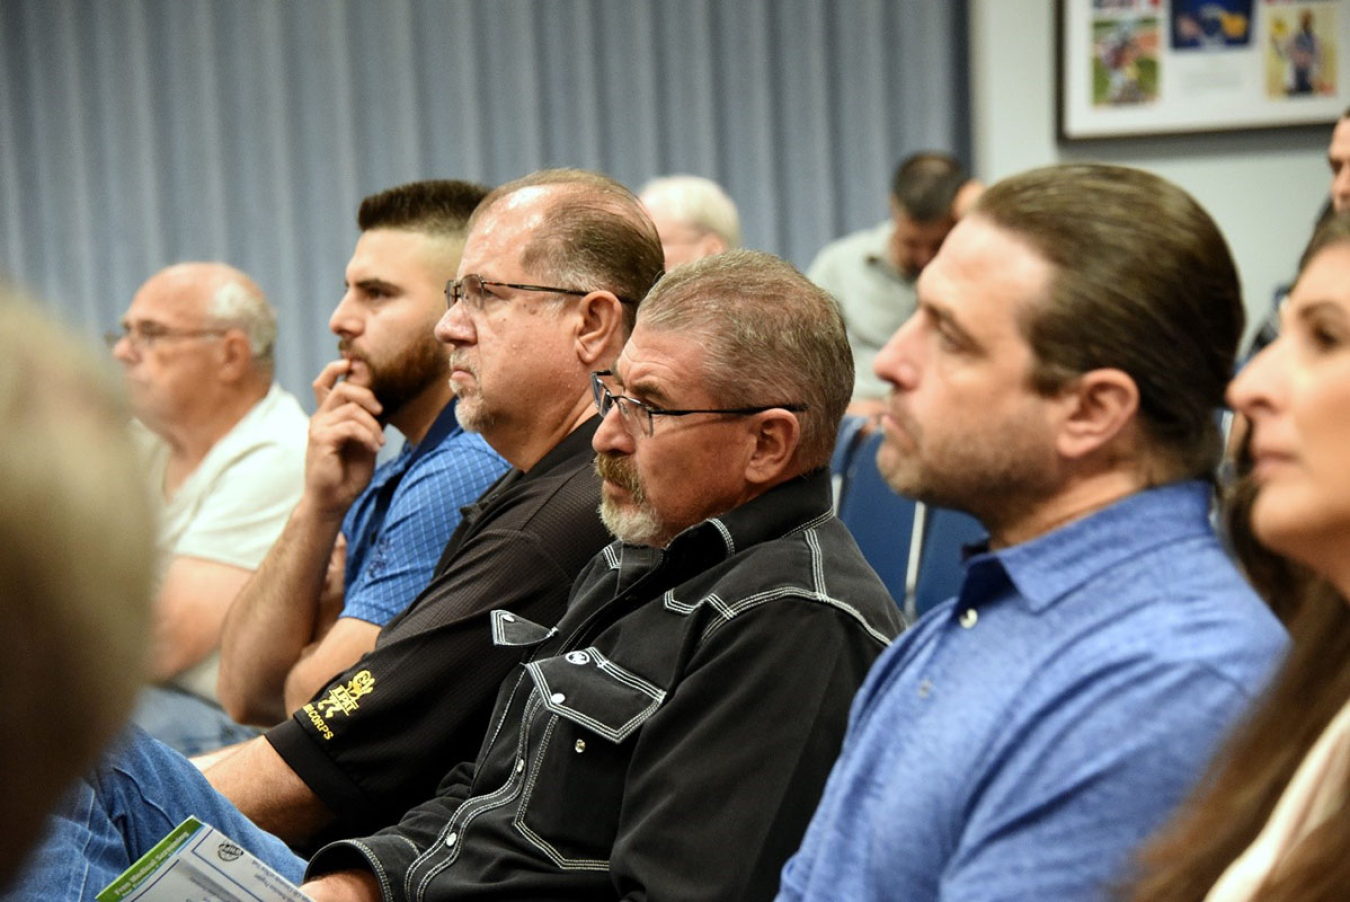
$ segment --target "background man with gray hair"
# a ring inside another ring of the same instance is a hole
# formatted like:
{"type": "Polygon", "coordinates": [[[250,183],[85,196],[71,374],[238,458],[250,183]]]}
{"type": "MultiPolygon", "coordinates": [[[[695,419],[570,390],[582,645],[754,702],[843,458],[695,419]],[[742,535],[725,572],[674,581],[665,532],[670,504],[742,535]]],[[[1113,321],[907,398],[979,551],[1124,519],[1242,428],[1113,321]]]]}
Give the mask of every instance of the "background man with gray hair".
{"type": "Polygon", "coordinates": [[[308,420],[295,398],[273,383],[276,316],[257,285],[245,274],[223,263],[193,262],[174,265],[156,274],[139,289],[123,317],[120,332],[109,335],[115,358],[121,362],[152,491],[162,504],[160,541],[161,573],[155,608],[150,675],[158,685],[149,689],[134,718],[147,731],[189,755],[249,737],[254,732],[235,725],[216,703],[216,679],[222,623],[231,602],[274,542],[301,493],[308,420]]]}
{"type": "Polygon", "coordinates": [[[663,248],[666,269],[710,255],[741,247],[741,237],[739,215],[735,203],[717,183],[707,178],[691,175],[673,175],[653,179],[642,187],[639,196],[657,227],[663,248]]]}
{"type": "Polygon", "coordinates": [[[895,170],[889,198],[891,218],[876,226],[838,239],[819,251],[806,274],[835,297],[842,309],[856,370],[851,413],[870,415],[880,412],[887,385],[873,371],[873,363],[879,350],[915,309],[914,282],[936,253],[974,191],[961,189],[969,183],[959,162],[945,153],[927,152],[906,157],[895,170]]]}

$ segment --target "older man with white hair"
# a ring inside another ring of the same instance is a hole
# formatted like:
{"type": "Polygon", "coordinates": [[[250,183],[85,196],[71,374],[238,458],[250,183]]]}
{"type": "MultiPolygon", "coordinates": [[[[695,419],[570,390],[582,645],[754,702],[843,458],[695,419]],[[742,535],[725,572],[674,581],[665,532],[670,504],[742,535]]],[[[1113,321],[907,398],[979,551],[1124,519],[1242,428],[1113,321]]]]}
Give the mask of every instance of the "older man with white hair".
{"type": "Polygon", "coordinates": [[[272,545],[301,493],[308,420],[295,398],[273,383],[276,315],[256,283],[236,268],[217,262],[187,262],[168,267],[145,281],[122,318],[120,331],[108,335],[115,357],[122,365],[153,494],[162,504],[159,544],[161,559],[152,641],[151,677],[158,685],[148,691],[134,719],[152,734],[190,755],[246,738],[254,732],[234,725],[216,703],[215,686],[222,623],[232,600],[272,545]]]}
{"type": "Polygon", "coordinates": [[[663,248],[666,269],[704,257],[741,247],[741,235],[738,211],[733,201],[717,183],[707,178],[691,175],[673,175],[650,180],[638,194],[657,228],[663,248]]]}

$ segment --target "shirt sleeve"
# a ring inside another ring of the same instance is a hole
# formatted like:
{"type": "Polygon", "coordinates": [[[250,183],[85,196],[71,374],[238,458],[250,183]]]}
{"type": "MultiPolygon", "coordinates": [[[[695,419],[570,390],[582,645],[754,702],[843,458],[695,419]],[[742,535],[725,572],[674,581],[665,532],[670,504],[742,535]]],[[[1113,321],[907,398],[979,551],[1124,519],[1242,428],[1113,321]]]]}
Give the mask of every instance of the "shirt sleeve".
{"type": "Polygon", "coordinates": [[[1231,725],[1252,701],[1252,687],[1239,686],[1206,666],[1188,663],[1160,666],[1155,661],[1085,674],[1077,684],[1059,687],[1053,697],[1029,698],[989,755],[998,759],[980,779],[959,842],[942,874],[938,899],[967,902],[1104,898],[1113,884],[1127,877],[1129,855],[1188,794],[1231,725]]]}
{"type": "Polygon", "coordinates": [[[284,526],[303,489],[304,447],[276,442],[254,444],[228,463],[212,481],[186,529],[171,551],[173,555],[201,558],[250,570],[256,569],[284,526]]]}
{"type": "Polygon", "coordinates": [[[265,735],[285,761],[340,819],[345,836],[369,833],[396,821],[414,805],[433,796],[440,778],[453,763],[475,760],[500,683],[521,658],[520,650],[495,646],[491,640],[490,611],[503,608],[539,624],[554,624],[562,617],[573,580],[589,559],[611,539],[596,514],[598,484],[587,466],[569,480],[570,489],[557,491],[531,518],[529,529],[505,527],[506,515],[467,538],[409,610],[383,630],[375,648],[316,695],[314,700],[265,735]]]}
{"type": "Polygon", "coordinates": [[[384,521],[360,571],[346,590],[342,615],[382,626],[406,608],[430,582],[437,561],[460,520],[460,509],[476,500],[509,467],[477,434],[460,432],[422,460],[417,461],[396,488],[384,521]]]}

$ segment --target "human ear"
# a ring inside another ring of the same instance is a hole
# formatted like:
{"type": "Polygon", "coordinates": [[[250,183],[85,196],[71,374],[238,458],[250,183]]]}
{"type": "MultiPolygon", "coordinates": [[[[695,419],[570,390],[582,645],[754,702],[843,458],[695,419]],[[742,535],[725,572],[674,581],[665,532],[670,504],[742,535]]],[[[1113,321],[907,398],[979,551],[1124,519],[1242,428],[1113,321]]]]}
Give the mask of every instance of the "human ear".
{"type": "Polygon", "coordinates": [[[1139,406],[1139,392],[1133,378],[1120,369],[1104,368],[1086,372],[1064,390],[1062,418],[1058,424],[1057,449],[1062,456],[1072,459],[1082,458],[1112,443],[1137,417],[1139,406]]]}
{"type": "Polygon", "coordinates": [[[595,291],[583,297],[578,306],[575,334],[575,347],[578,358],[588,370],[606,368],[617,355],[624,340],[623,318],[624,314],[623,305],[613,293],[606,291],[595,291]]]}
{"type": "Polygon", "coordinates": [[[252,363],[252,353],[248,338],[242,330],[230,329],[223,334],[218,343],[222,377],[228,381],[239,381],[250,371],[252,363]]]}
{"type": "Polygon", "coordinates": [[[796,415],[779,407],[755,415],[750,419],[752,446],[746,465],[746,481],[758,485],[771,485],[782,480],[792,466],[801,437],[801,427],[796,415]]]}

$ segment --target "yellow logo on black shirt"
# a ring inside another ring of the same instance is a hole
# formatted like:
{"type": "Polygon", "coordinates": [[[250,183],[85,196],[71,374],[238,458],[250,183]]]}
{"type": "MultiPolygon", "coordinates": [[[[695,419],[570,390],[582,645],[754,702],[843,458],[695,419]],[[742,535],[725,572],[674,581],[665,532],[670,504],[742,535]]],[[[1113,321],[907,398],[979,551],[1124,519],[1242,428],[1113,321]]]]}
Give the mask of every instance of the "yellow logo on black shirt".
{"type": "Polygon", "coordinates": [[[359,707],[357,699],[372,692],[375,682],[373,675],[367,669],[359,672],[344,686],[336,686],[331,689],[327,698],[321,700],[318,704],[325,719],[331,718],[339,711],[348,715],[359,707]]]}
{"type": "Polygon", "coordinates": [[[322,713],[316,707],[314,703],[306,704],[302,709],[314,726],[327,741],[335,736],[324,720],[334,717],[339,711],[348,715],[359,707],[358,699],[372,692],[376,681],[369,670],[359,671],[345,686],[341,685],[335,686],[329,691],[328,696],[317,703],[322,713]]]}

